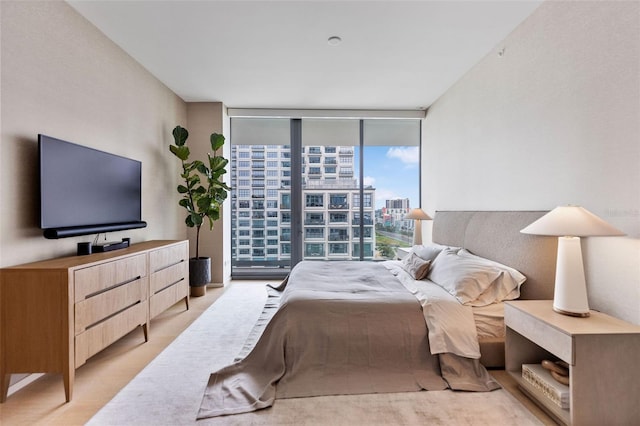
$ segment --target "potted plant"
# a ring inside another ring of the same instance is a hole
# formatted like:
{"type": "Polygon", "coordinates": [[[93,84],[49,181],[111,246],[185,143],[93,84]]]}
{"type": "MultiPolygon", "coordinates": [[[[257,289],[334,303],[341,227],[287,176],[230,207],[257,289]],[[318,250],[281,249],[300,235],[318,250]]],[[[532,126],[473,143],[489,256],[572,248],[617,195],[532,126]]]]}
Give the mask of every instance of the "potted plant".
{"type": "Polygon", "coordinates": [[[187,129],[177,125],[173,130],[175,145],[170,145],[170,151],[181,161],[182,169],[181,177],[185,183],[178,185],[177,190],[182,196],[178,203],[188,211],[185,221],[187,227],[196,227],[196,234],[195,257],[190,258],[189,269],[191,292],[191,296],[201,296],[205,294],[206,284],[211,281],[211,259],[207,257],[200,257],[199,252],[200,230],[202,225],[208,220],[209,228],[213,229],[214,222],[220,218],[221,207],[231,188],[222,181],[222,175],[226,173],[226,167],[228,160],[216,153],[224,144],[225,140],[224,136],[213,132],[210,137],[211,148],[214,154],[207,153],[208,163],[198,160],[189,161],[190,151],[186,144],[188,133],[187,129]]]}

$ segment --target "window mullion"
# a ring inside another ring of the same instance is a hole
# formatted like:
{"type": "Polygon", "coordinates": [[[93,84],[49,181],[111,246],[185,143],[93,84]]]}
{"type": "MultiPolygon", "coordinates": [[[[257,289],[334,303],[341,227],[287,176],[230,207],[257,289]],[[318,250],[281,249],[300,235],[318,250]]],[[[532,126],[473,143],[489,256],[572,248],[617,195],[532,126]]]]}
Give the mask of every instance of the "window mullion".
{"type": "Polygon", "coordinates": [[[303,259],[303,235],[302,214],[303,210],[302,205],[303,192],[302,187],[302,119],[291,119],[291,136],[290,140],[291,164],[291,214],[292,218],[291,227],[291,269],[303,259]]]}
{"type": "Polygon", "coordinates": [[[364,120],[360,119],[359,122],[359,144],[360,148],[359,153],[359,201],[359,242],[359,260],[362,261],[364,260],[364,198],[364,120]]]}

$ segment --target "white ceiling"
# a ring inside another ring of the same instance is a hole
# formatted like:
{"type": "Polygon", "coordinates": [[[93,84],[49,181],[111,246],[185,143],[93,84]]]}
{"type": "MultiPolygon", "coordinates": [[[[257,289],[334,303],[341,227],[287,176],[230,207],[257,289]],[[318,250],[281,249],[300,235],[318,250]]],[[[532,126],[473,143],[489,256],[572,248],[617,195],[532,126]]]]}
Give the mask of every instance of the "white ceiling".
{"type": "Polygon", "coordinates": [[[539,5],[542,1],[356,1],[273,1],[269,0],[255,1],[103,1],[69,0],[71,5],[185,101],[220,101],[234,108],[401,109],[423,109],[431,104],[486,55],[501,49],[500,42],[539,5]],[[337,46],[330,46],[326,40],[335,34],[344,40],[337,46]]]}

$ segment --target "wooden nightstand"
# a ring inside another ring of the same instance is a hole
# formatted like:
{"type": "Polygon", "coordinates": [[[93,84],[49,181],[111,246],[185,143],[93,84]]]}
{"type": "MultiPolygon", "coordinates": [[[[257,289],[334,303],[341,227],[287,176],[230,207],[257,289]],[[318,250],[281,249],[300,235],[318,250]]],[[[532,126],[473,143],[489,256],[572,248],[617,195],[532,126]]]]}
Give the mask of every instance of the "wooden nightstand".
{"type": "Polygon", "coordinates": [[[640,327],[592,310],[589,318],[579,318],[558,314],[552,310],[552,301],[538,300],[506,302],[505,307],[506,339],[505,344],[505,368],[520,385],[521,389],[547,412],[560,422],[573,425],[638,424],[640,418],[640,327]],[[522,364],[539,363],[544,359],[562,360],[570,364],[570,409],[561,409],[544,396],[526,388],[521,374],[522,364]]]}

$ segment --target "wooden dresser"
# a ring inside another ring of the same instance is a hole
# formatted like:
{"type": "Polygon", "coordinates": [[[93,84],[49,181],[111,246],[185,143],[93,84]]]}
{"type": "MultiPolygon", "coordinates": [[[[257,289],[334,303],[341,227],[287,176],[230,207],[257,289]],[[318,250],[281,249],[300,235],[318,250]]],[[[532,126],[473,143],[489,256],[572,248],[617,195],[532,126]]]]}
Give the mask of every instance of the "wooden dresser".
{"type": "Polygon", "coordinates": [[[0,402],[6,401],[11,373],[62,373],[67,403],[72,398],[75,369],[84,364],[87,359],[140,325],[148,341],[149,320],[183,298],[188,310],[188,241],[151,241],[133,245],[125,249],[102,253],[53,259],[0,269],[0,379],[2,383],[0,402]]]}

